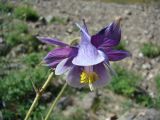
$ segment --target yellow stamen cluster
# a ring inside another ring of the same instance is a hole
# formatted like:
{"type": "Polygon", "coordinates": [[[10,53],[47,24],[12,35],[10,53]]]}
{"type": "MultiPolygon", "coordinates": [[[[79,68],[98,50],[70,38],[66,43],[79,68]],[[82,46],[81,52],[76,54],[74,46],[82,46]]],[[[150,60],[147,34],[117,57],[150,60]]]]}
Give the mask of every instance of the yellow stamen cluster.
{"type": "Polygon", "coordinates": [[[82,83],[89,84],[90,90],[93,91],[94,90],[93,83],[98,79],[98,75],[94,72],[89,72],[83,71],[81,74],[80,79],[80,83],[82,83]]]}
{"type": "Polygon", "coordinates": [[[90,72],[83,71],[81,74],[80,79],[80,83],[86,83],[91,84],[97,80],[98,79],[98,75],[94,72],[88,73],[90,72]]]}

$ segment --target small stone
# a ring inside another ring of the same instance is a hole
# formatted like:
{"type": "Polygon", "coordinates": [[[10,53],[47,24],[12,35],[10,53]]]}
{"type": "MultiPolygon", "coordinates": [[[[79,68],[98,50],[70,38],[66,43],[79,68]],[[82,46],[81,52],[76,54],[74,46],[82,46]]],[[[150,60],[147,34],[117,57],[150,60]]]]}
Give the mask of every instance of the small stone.
{"type": "Polygon", "coordinates": [[[47,92],[42,95],[42,99],[43,101],[47,101],[51,99],[52,93],[51,92],[47,92]]]}
{"type": "Polygon", "coordinates": [[[125,15],[132,15],[132,12],[129,10],[127,10],[123,13],[125,13],[125,15]]]}
{"type": "Polygon", "coordinates": [[[153,73],[150,72],[148,76],[148,80],[154,78],[154,77],[153,73]]]}
{"type": "Polygon", "coordinates": [[[138,56],[139,58],[143,58],[144,57],[143,53],[139,53],[138,56]]]}
{"type": "Polygon", "coordinates": [[[7,15],[10,16],[12,15],[10,11],[7,15]]]}
{"type": "Polygon", "coordinates": [[[46,20],[42,15],[39,19],[40,22],[44,25],[46,25],[47,21],[46,20]]]}
{"type": "Polygon", "coordinates": [[[148,63],[146,63],[142,65],[142,69],[151,69],[151,65],[148,63]]]}
{"type": "Polygon", "coordinates": [[[70,27],[68,30],[67,28],[67,33],[71,34],[73,31],[72,27],[71,29],[70,27]]]}
{"type": "Polygon", "coordinates": [[[45,20],[48,22],[46,23],[50,23],[53,17],[52,15],[49,15],[45,17],[45,20]]]}
{"type": "Polygon", "coordinates": [[[155,98],[155,93],[153,92],[149,92],[149,96],[151,96],[151,98],[155,98]]]}
{"type": "Polygon", "coordinates": [[[0,37],[0,44],[4,42],[3,38],[0,37]]]}
{"type": "Polygon", "coordinates": [[[154,37],[154,35],[153,34],[149,34],[148,37],[149,39],[153,39],[154,37]]]}
{"type": "Polygon", "coordinates": [[[152,65],[156,64],[156,60],[154,59],[153,58],[150,62],[152,65]]]}
{"type": "Polygon", "coordinates": [[[90,93],[85,95],[81,101],[79,101],[75,100],[75,104],[82,107],[84,110],[88,110],[91,109],[91,108],[94,103],[94,101],[96,97],[96,93],[92,92],[90,93]]]}
{"type": "Polygon", "coordinates": [[[147,35],[149,34],[149,31],[148,30],[144,30],[144,34],[147,35]]]}
{"type": "Polygon", "coordinates": [[[75,114],[76,110],[77,109],[73,106],[69,106],[68,108],[67,106],[67,109],[63,111],[63,113],[65,117],[69,117],[74,114],[75,114]]]}
{"type": "Polygon", "coordinates": [[[70,97],[62,97],[59,102],[58,105],[59,108],[64,109],[68,106],[73,104],[73,99],[70,97]]]}

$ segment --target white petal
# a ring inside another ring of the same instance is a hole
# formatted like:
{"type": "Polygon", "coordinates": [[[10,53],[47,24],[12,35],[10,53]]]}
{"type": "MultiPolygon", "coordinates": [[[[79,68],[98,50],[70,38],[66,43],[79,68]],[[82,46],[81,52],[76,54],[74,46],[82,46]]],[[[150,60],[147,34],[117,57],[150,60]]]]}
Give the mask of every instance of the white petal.
{"type": "Polygon", "coordinates": [[[58,75],[60,75],[64,73],[69,70],[71,66],[67,66],[65,65],[68,60],[68,58],[66,58],[62,60],[57,66],[55,70],[55,74],[58,75]]]}

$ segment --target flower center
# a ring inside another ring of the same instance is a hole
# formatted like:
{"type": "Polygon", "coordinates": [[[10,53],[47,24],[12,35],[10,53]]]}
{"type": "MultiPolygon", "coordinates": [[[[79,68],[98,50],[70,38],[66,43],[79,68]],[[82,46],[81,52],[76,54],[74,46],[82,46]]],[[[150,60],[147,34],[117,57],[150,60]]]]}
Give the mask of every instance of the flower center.
{"type": "Polygon", "coordinates": [[[94,72],[89,73],[84,70],[81,74],[80,79],[80,83],[86,83],[90,84],[94,82],[98,79],[98,75],[94,72]]]}
{"type": "Polygon", "coordinates": [[[89,84],[90,90],[93,91],[94,89],[93,85],[92,85],[97,79],[98,81],[98,76],[95,72],[91,71],[90,72],[85,70],[81,73],[80,78],[80,83],[85,84],[89,84]]]}

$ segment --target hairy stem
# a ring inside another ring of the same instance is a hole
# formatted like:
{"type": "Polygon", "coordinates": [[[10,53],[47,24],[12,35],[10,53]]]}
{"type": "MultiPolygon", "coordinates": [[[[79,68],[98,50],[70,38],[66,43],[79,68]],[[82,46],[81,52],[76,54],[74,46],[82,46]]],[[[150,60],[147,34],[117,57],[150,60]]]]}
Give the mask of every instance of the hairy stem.
{"type": "Polygon", "coordinates": [[[35,106],[37,105],[38,101],[47,87],[50,82],[53,75],[53,71],[48,77],[46,81],[42,87],[39,91],[36,91],[36,96],[29,110],[28,111],[24,120],[28,120],[35,106]]]}

